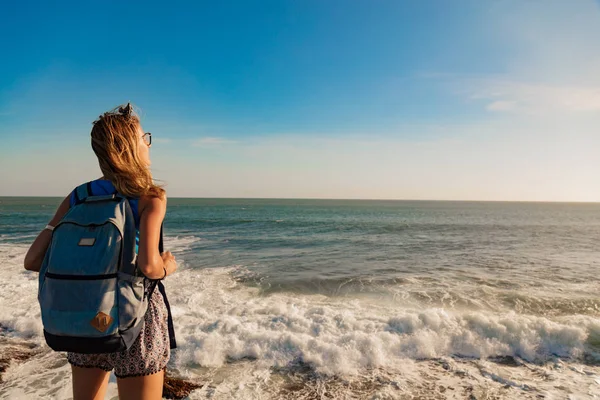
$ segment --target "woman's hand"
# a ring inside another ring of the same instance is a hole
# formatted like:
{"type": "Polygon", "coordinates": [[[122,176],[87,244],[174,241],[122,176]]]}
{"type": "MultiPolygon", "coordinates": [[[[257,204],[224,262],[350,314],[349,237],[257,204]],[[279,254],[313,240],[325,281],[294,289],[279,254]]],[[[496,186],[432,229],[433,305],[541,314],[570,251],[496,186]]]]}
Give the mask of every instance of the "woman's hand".
{"type": "Polygon", "coordinates": [[[163,261],[165,270],[166,272],[166,276],[168,276],[175,272],[177,269],[177,263],[175,258],[170,251],[166,251],[161,254],[161,257],[163,261]]]}

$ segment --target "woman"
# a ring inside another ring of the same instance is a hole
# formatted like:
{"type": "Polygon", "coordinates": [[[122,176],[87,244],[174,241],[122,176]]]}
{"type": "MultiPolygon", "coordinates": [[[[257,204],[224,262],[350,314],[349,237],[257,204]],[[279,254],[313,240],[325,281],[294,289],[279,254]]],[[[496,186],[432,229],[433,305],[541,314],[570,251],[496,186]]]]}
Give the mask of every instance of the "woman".
{"type": "MultiPolygon", "coordinates": [[[[116,191],[128,197],[136,222],[138,245],[137,265],[143,274],[150,279],[161,279],[175,272],[177,265],[175,259],[170,252],[159,253],[159,243],[162,223],[166,212],[166,194],[162,188],[154,184],[150,170],[150,158],[151,134],[143,132],[138,116],[134,113],[132,105],[128,103],[102,115],[94,122],[91,134],[92,147],[98,159],[103,177],[91,182],[92,195],[112,194],[116,191]]],[[[153,290],[145,317],[145,327],[130,348],[125,352],[104,354],[88,354],[68,353],[67,357],[72,366],[74,399],[104,399],[110,371],[114,369],[120,398],[125,400],[134,399],[161,399],[165,368],[170,356],[170,339],[168,321],[168,303],[160,290],[153,290]]],[[[62,201],[50,223],[37,237],[25,257],[25,269],[39,272],[52,235],[51,231],[76,201],[73,192],[62,201]]]]}

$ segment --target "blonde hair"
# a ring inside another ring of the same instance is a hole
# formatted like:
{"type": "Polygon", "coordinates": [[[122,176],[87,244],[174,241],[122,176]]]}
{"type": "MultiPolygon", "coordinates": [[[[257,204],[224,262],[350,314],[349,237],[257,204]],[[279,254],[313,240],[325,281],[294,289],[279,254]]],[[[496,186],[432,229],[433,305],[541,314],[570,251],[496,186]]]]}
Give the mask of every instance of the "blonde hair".
{"type": "Polygon", "coordinates": [[[148,166],[139,158],[138,151],[140,130],[140,121],[131,104],[127,103],[103,114],[94,122],[91,134],[91,142],[92,148],[98,159],[100,168],[105,178],[111,181],[120,194],[130,197],[139,197],[145,195],[162,198],[166,195],[163,188],[155,184],[148,166]]]}

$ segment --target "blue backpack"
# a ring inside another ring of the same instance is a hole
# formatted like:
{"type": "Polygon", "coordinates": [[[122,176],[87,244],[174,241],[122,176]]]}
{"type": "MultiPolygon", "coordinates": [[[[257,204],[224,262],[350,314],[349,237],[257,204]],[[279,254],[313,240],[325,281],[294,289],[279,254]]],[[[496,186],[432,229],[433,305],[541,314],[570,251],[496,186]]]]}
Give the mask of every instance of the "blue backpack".
{"type": "Polygon", "coordinates": [[[135,221],[128,199],[119,193],[97,196],[92,195],[90,183],[76,187],[76,202],[54,229],[51,241],[40,270],[38,297],[46,342],[53,350],[81,353],[110,353],[128,350],[143,328],[149,297],[147,280],[138,270],[136,264],[136,234],[135,221]]]}

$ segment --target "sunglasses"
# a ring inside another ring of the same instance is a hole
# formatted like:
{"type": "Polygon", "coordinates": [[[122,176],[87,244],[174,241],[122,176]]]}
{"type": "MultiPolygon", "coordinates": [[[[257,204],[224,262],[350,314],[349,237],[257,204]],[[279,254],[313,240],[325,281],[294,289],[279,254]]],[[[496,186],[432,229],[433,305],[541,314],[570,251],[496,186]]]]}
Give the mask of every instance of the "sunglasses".
{"type": "Polygon", "coordinates": [[[152,140],[152,134],[150,132],[146,132],[142,137],[144,141],[147,145],[149,147],[151,146],[152,140]]]}

